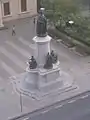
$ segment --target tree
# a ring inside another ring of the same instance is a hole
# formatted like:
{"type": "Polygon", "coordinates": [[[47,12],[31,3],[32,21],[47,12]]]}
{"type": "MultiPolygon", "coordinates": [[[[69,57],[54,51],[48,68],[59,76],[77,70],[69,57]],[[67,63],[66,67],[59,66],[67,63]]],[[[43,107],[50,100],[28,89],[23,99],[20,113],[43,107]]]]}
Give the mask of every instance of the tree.
{"type": "Polygon", "coordinates": [[[66,16],[67,15],[76,14],[78,10],[77,6],[73,0],[54,0],[54,3],[53,3],[55,6],[55,10],[58,14],[59,11],[61,14],[61,15],[65,15],[66,16]]]}
{"type": "Polygon", "coordinates": [[[50,10],[53,11],[53,20],[55,21],[56,19],[56,22],[59,18],[63,17],[63,19],[69,19],[70,16],[74,16],[78,11],[79,13],[79,8],[77,6],[75,1],[73,0],[42,0],[43,2],[42,1],[44,8],[45,6],[46,10],[50,10]]]}

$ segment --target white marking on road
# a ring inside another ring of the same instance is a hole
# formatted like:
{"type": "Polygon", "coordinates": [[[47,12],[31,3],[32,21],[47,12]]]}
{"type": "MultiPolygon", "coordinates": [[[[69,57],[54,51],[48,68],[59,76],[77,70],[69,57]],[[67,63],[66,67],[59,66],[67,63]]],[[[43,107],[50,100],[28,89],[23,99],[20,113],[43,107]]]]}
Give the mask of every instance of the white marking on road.
{"type": "Polygon", "coordinates": [[[8,52],[6,49],[1,46],[0,49],[1,54],[2,53],[12,61],[21,68],[24,69],[26,67],[24,63],[20,60],[19,61],[18,57],[13,54],[8,52]]]}
{"type": "Polygon", "coordinates": [[[29,53],[25,50],[19,47],[10,41],[6,41],[6,45],[7,44],[11,46],[15,49],[21,54],[27,58],[29,55],[30,57],[30,53],[29,53]]]}
{"type": "Polygon", "coordinates": [[[73,103],[77,100],[72,100],[67,103],[73,103]]]}
{"type": "Polygon", "coordinates": [[[18,74],[12,69],[12,68],[2,61],[0,61],[2,65],[2,67],[6,70],[4,71],[8,71],[6,72],[10,74],[8,75],[12,75],[10,76],[18,74]]]}
{"type": "Polygon", "coordinates": [[[25,120],[29,120],[31,118],[27,117],[29,118],[22,119],[25,120]]]}
{"type": "Polygon", "coordinates": [[[44,114],[50,111],[51,110],[46,110],[42,112],[40,113],[43,114],[44,114]]]}
{"type": "Polygon", "coordinates": [[[65,105],[58,105],[60,106],[56,106],[55,109],[57,109],[63,107],[65,105]]]}
{"type": "Polygon", "coordinates": [[[30,42],[26,41],[21,37],[20,37],[17,39],[25,45],[29,46],[30,42]]]}
{"type": "Polygon", "coordinates": [[[82,96],[81,99],[87,98],[89,95],[84,95],[86,96],[82,96]]]}
{"type": "Polygon", "coordinates": [[[26,45],[32,49],[35,49],[35,45],[31,44],[30,45],[30,41],[29,43],[26,39],[26,41],[21,37],[20,36],[18,40],[25,45],[26,45]]]}

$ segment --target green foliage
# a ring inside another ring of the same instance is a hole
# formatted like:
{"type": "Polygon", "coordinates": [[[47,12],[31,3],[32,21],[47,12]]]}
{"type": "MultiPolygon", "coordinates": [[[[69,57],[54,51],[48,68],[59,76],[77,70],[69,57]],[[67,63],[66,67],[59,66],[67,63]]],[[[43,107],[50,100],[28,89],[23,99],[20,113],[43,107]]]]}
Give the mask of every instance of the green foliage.
{"type": "Polygon", "coordinates": [[[77,9],[79,9],[74,1],[75,0],[42,0],[42,4],[44,8],[45,6],[46,10],[52,10],[54,15],[56,16],[54,17],[58,17],[58,15],[60,15],[64,17],[67,17],[73,14],[75,14],[80,11],[77,9]]]}
{"type": "Polygon", "coordinates": [[[84,21],[82,22],[83,24],[79,24],[77,23],[76,25],[76,23],[73,25],[69,27],[67,26],[64,27],[60,26],[56,26],[56,28],[60,31],[73,38],[87,45],[88,46],[90,46],[90,29],[88,28],[84,25],[83,26],[84,23],[84,21]]]}
{"type": "Polygon", "coordinates": [[[57,12],[59,12],[63,15],[67,15],[65,14],[69,15],[73,13],[73,14],[77,14],[76,13],[78,9],[73,0],[54,0],[55,10],[57,12]]]}
{"type": "MultiPolygon", "coordinates": [[[[72,37],[79,40],[80,41],[81,41],[86,44],[90,46],[90,31],[89,33],[90,29],[90,18],[86,18],[81,16],[80,11],[79,5],[77,5],[77,0],[76,1],[74,0],[42,0],[42,4],[44,8],[45,7],[47,12],[46,13],[47,17],[52,21],[53,21],[54,25],[58,27],[59,30],[72,37]],[[66,22],[68,22],[70,20],[74,21],[74,25],[71,27],[67,27],[66,22]]],[[[84,1],[86,0],[82,0],[80,1],[84,1]]],[[[86,1],[90,3],[88,0],[86,1]]]]}
{"type": "Polygon", "coordinates": [[[79,15],[79,9],[74,1],[75,0],[40,0],[43,2],[41,2],[43,7],[45,7],[47,12],[46,13],[48,17],[49,20],[50,18],[51,22],[52,20],[54,24],[57,24],[57,22],[61,23],[61,21],[63,25],[64,21],[71,20],[73,20],[73,17],[78,13],[79,15]]]}

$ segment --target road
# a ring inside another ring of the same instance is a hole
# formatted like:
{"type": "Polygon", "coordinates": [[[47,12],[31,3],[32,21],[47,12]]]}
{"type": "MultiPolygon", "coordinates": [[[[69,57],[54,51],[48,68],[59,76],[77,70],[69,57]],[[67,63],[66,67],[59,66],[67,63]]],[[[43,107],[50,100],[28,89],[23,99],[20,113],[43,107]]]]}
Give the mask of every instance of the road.
{"type": "Polygon", "coordinates": [[[84,93],[84,96],[80,95],[82,96],[78,96],[74,98],[71,100],[66,100],[62,102],[59,102],[55,104],[48,107],[42,108],[44,109],[37,110],[34,112],[29,113],[20,117],[19,117],[12,119],[9,120],[13,120],[47,120],[45,119],[50,120],[89,120],[90,118],[90,103],[89,105],[90,99],[90,92],[86,93],[84,93]]]}
{"type": "Polygon", "coordinates": [[[68,104],[64,105],[61,106],[60,104],[60,108],[58,105],[58,108],[54,108],[53,110],[48,111],[47,110],[45,114],[45,111],[38,115],[34,116],[27,120],[90,120],[90,103],[89,105],[90,101],[90,95],[88,98],[80,99],[76,101],[72,101],[71,103],[69,102],[68,104]]]}

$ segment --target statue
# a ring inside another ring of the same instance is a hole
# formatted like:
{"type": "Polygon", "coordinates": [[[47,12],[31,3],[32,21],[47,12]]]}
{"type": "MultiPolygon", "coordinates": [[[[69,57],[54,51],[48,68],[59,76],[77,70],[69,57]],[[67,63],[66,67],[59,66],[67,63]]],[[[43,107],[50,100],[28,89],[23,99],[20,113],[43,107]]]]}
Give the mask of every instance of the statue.
{"type": "Polygon", "coordinates": [[[44,66],[45,69],[51,69],[53,66],[52,62],[52,58],[50,54],[48,53],[46,57],[46,64],[44,66]]]}
{"type": "Polygon", "coordinates": [[[36,32],[38,37],[46,37],[47,35],[47,20],[45,16],[44,15],[44,11],[43,13],[44,9],[45,8],[41,8],[39,14],[37,22],[37,27],[36,32]]]}
{"type": "Polygon", "coordinates": [[[52,62],[53,64],[57,63],[58,57],[56,53],[54,53],[53,49],[51,52],[52,62]]]}
{"type": "Polygon", "coordinates": [[[29,68],[32,69],[36,69],[37,65],[37,63],[34,57],[32,56],[29,62],[29,68]]]}

